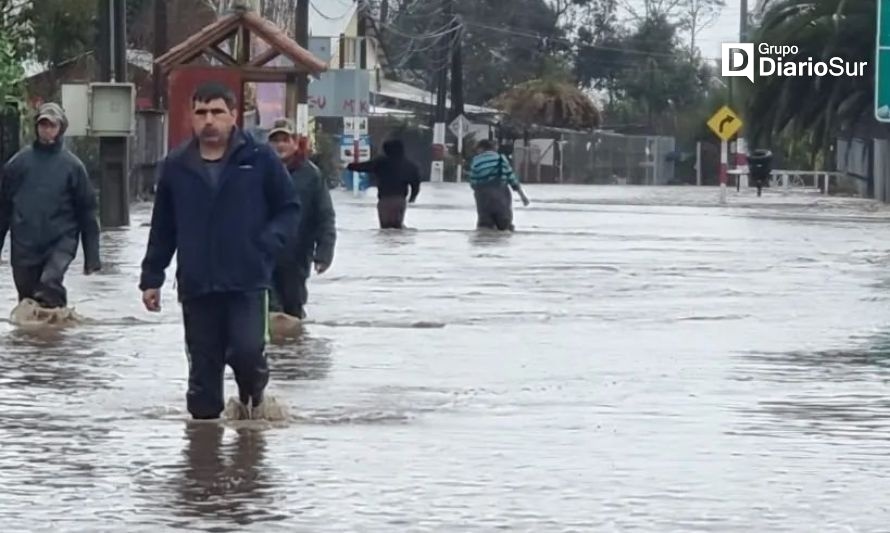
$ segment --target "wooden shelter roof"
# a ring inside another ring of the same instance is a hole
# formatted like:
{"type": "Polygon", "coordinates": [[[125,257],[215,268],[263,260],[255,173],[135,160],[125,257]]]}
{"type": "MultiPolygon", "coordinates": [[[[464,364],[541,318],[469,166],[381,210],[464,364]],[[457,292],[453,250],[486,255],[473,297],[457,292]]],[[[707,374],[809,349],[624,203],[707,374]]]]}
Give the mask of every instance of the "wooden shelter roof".
{"type": "Polygon", "coordinates": [[[260,78],[270,78],[297,73],[306,73],[316,75],[327,70],[327,64],[297,43],[272,22],[244,8],[239,7],[229,14],[220,18],[191,37],[172,48],[154,61],[163,72],[168,72],[174,67],[186,64],[203,54],[216,58],[228,67],[239,69],[260,78]],[[270,46],[269,50],[258,55],[253,58],[243,57],[236,58],[220,49],[218,45],[239,32],[244,32],[262,39],[270,46]],[[283,55],[293,63],[293,67],[273,67],[263,66],[279,55],[283,55]]]}

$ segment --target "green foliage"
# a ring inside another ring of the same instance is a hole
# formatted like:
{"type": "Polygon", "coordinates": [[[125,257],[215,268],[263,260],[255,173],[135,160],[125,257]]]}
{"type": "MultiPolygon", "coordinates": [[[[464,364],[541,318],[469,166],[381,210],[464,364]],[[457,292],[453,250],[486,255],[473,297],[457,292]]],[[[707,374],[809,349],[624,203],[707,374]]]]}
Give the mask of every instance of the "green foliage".
{"type": "Polygon", "coordinates": [[[586,86],[607,92],[608,103],[605,109],[606,124],[645,126],[645,131],[670,133],[675,132],[681,116],[696,112],[709,94],[708,83],[713,74],[696,53],[691,55],[677,34],[684,22],[671,20],[664,12],[654,9],[632,27],[618,26],[615,15],[616,5],[608,0],[596,0],[591,20],[600,22],[599,31],[595,32],[586,28],[579,30],[579,47],[575,63],[575,72],[580,82],[586,86]]]}
{"type": "Polygon", "coordinates": [[[31,47],[32,30],[30,20],[33,12],[30,5],[10,0],[0,0],[0,106],[5,107],[6,101],[20,101],[24,96],[23,83],[24,69],[22,65],[24,60],[28,57],[31,47]]]}
{"type": "MultiPolygon", "coordinates": [[[[838,132],[851,129],[868,117],[873,104],[874,90],[872,67],[874,61],[870,61],[864,76],[785,77],[779,76],[759,78],[750,90],[746,113],[750,137],[760,145],[787,145],[793,139],[795,147],[802,143],[811,145],[814,157],[828,149],[838,132]]],[[[784,61],[826,60],[834,56],[853,62],[874,57],[876,0],[779,0],[769,6],[754,36],[754,42],[767,42],[773,45],[792,44],[798,46],[799,54],[783,57],[784,61]]]]}
{"type": "Polygon", "coordinates": [[[96,38],[98,1],[94,0],[33,0],[34,8],[33,22],[35,34],[35,49],[37,60],[48,63],[51,68],[65,61],[76,57],[95,48],[96,38]]]}
{"type": "MultiPolygon", "coordinates": [[[[547,0],[455,0],[455,12],[463,26],[459,37],[462,41],[466,103],[478,103],[488,101],[509,88],[534,78],[542,77],[544,70],[557,57],[568,57],[567,33],[560,27],[556,12],[547,0]]],[[[437,2],[400,2],[398,6],[389,5],[389,19],[380,23],[384,42],[390,60],[398,70],[400,78],[429,88],[437,66],[450,63],[449,57],[443,61],[437,54],[437,47],[443,38],[446,43],[458,40],[458,34],[449,31],[450,19],[445,15],[437,2]]]]}
{"type": "Polygon", "coordinates": [[[15,43],[10,40],[9,35],[0,32],[0,107],[5,107],[5,103],[9,100],[19,100],[23,95],[22,83],[24,74],[21,59],[17,56],[15,48],[15,43]]]}

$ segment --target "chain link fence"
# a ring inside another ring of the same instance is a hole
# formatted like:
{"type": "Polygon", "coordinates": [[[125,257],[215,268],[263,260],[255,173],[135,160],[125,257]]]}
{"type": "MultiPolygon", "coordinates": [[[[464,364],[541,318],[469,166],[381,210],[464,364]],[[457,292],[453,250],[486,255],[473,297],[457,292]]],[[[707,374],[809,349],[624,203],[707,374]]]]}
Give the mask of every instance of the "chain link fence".
{"type": "MultiPolygon", "coordinates": [[[[568,183],[593,184],[666,185],[674,182],[674,162],[671,155],[675,152],[675,141],[674,137],[656,136],[628,135],[601,131],[589,133],[569,132],[561,134],[562,139],[555,148],[561,151],[561,158],[557,158],[557,163],[562,165],[558,170],[558,182],[568,183]]],[[[531,175],[525,181],[533,181],[531,175]]],[[[534,159],[526,155],[527,159],[534,159]]]]}

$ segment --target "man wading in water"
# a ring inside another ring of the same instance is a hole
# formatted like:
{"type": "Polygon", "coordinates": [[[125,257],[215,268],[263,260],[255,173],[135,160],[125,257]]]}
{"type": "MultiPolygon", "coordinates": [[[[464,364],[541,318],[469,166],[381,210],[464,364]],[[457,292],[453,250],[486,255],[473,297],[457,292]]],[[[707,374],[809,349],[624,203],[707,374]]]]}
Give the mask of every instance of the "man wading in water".
{"type": "Polygon", "coordinates": [[[373,183],[378,187],[378,216],[381,229],[403,229],[407,203],[413,203],[419,194],[421,177],[417,165],[404,156],[404,146],[401,140],[393,139],[383,143],[383,155],[366,162],[349,164],[347,168],[351,171],[372,173],[374,177],[373,183]],[[410,198],[406,200],[410,186],[410,198]]]}
{"type": "Polygon", "coordinates": [[[25,148],[7,162],[0,173],[0,251],[7,233],[11,233],[11,264],[19,301],[30,298],[46,309],[67,307],[67,291],[63,284],[64,277],[77,252],[79,238],[84,252],[84,273],[88,275],[101,270],[96,194],[81,160],[64,147],[64,136],[68,123],[62,108],[54,103],[45,103],[38,110],[36,124],[37,137],[32,146],[25,148]]]}
{"type": "Polygon", "coordinates": [[[487,140],[481,140],[477,145],[477,155],[472,159],[469,181],[474,192],[477,211],[477,229],[496,229],[502,231],[514,231],[511,188],[517,192],[526,206],[530,203],[523,193],[518,179],[505,156],[495,151],[492,142],[487,140]]]}
{"type": "Polygon", "coordinates": [[[145,307],[151,312],[160,312],[160,290],[165,278],[165,271],[176,252],[178,291],[182,305],[189,369],[187,408],[195,419],[216,419],[224,410],[224,365],[232,366],[239,391],[239,418],[256,418],[270,374],[264,351],[268,336],[268,299],[275,259],[296,229],[301,210],[291,178],[270,146],[259,143],[236,127],[237,109],[233,92],[223,85],[210,82],[199,87],[192,97],[192,123],[195,138],[170,153],[163,163],[152,215],[150,234],[140,282],[145,307]]]}
{"type": "Polygon", "coordinates": [[[317,167],[307,159],[307,149],[299,145],[295,129],[289,119],[277,119],[268,135],[269,141],[285,164],[293,179],[301,206],[302,212],[297,233],[286,246],[278,261],[273,278],[275,287],[271,310],[280,311],[301,319],[305,317],[304,307],[308,298],[306,283],[310,275],[313,263],[318,274],[324,274],[332,264],[336,239],[335,213],[329,189],[317,167]]]}

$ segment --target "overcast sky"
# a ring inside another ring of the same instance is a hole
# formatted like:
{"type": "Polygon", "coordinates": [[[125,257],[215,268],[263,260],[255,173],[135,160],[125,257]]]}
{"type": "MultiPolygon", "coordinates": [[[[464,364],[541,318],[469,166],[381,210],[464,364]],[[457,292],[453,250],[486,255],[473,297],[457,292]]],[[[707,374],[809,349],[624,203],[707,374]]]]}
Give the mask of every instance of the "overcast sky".
{"type": "MultiPolygon", "coordinates": [[[[722,42],[737,42],[739,38],[740,8],[740,0],[726,0],[726,5],[715,23],[700,33],[698,37],[698,46],[701,51],[704,58],[720,58],[722,42]]],[[[756,0],[749,0],[749,10],[753,10],[756,0]]]]}

